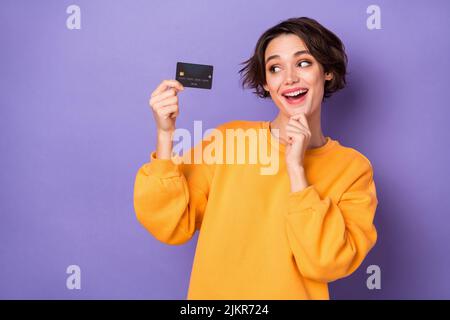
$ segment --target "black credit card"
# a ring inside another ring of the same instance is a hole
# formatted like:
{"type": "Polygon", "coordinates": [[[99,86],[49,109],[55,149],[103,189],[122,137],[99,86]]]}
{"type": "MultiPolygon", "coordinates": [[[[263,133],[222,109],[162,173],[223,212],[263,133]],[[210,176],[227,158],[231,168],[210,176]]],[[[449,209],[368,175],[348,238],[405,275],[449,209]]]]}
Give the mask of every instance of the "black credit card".
{"type": "Polygon", "coordinates": [[[176,80],[180,82],[183,86],[187,87],[191,87],[207,89],[212,89],[213,67],[212,65],[195,64],[191,63],[177,62],[176,73],[176,80]]]}

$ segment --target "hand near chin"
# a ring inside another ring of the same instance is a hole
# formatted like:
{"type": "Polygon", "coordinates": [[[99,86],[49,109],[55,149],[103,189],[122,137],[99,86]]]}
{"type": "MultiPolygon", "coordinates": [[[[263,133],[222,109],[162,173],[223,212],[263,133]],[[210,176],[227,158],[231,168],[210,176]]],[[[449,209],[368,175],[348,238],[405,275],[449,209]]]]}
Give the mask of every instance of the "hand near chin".
{"type": "Polygon", "coordinates": [[[310,140],[311,134],[309,126],[308,121],[304,113],[299,113],[291,116],[286,126],[286,133],[288,141],[286,147],[285,152],[286,162],[288,170],[294,168],[299,167],[303,167],[304,156],[310,140]]]}

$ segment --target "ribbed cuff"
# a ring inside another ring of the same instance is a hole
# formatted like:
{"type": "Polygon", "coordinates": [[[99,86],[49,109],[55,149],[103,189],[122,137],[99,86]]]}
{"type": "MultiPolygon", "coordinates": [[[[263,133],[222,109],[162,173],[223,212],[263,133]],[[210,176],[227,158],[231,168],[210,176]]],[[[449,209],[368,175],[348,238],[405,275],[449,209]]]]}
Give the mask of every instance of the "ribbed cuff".
{"type": "Polygon", "coordinates": [[[156,151],[152,151],[150,155],[150,162],[144,165],[144,171],[149,174],[162,178],[178,177],[182,175],[180,168],[180,158],[177,156],[171,158],[173,159],[158,159],[156,156],[156,151]]]}
{"type": "Polygon", "coordinates": [[[321,201],[320,196],[314,186],[315,185],[310,185],[304,189],[300,191],[290,193],[288,199],[288,213],[293,213],[300,212],[308,208],[312,207],[312,205],[316,203],[321,201]]]}

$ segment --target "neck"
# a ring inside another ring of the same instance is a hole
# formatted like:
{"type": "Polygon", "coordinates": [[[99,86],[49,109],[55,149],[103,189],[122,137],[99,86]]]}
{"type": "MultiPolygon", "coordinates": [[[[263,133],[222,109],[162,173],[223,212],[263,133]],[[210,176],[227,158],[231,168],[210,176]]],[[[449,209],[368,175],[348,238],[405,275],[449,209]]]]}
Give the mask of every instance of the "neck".
{"type": "MultiPolygon", "coordinates": [[[[316,113],[307,116],[308,123],[311,133],[311,137],[307,149],[317,148],[322,146],[327,142],[322,132],[321,126],[320,107],[316,113]]],[[[287,136],[285,128],[289,120],[289,116],[285,115],[280,111],[275,119],[270,122],[271,129],[279,129],[279,139],[281,144],[286,144],[287,140],[287,136]]]]}

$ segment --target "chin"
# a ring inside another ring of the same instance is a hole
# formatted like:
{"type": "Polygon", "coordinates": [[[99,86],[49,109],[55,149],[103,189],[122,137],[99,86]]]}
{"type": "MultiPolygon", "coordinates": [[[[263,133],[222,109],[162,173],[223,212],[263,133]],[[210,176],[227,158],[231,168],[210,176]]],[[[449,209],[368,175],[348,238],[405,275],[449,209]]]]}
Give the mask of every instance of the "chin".
{"type": "Polygon", "coordinates": [[[311,111],[309,105],[311,105],[307,102],[303,104],[298,106],[284,106],[284,113],[290,117],[291,116],[295,114],[301,113],[301,112],[305,113],[306,116],[310,116],[309,115],[311,111]]]}

